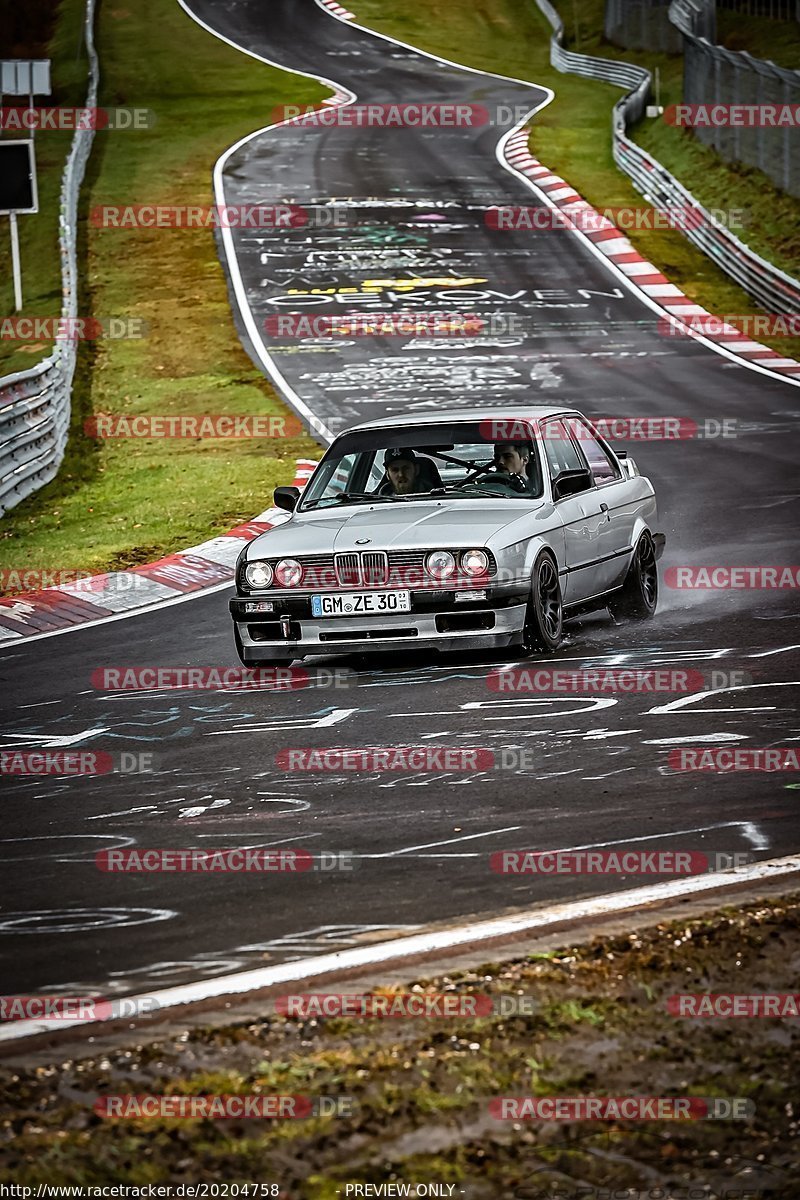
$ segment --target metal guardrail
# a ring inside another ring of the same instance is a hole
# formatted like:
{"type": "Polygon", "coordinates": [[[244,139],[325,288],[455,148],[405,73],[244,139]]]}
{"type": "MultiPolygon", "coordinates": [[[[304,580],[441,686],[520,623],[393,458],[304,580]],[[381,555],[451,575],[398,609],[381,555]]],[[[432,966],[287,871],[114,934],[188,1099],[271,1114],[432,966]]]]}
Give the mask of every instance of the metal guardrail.
{"type": "Polygon", "coordinates": [[[651,75],[645,68],[632,64],[575,53],[563,48],[564,27],[561,18],[549,0],[536,0],[537,5],[552,26],[551,63],[557,70],[607,82],[626,89],[626,93],[614,106],[612,112],[613,157],[616,163],[631,179],[638,191],[659,211],[690,210],[694,219],[676,223],[676,227],[765,309],[771,313],[794,314],[800,311],[800,282],[763,259],[719,223],[669,171],[628,136],[628,126],[643,117],[651,89],[651,75]]]}
{"type": "Polygon", "coordinates": [[[669,21],[683,34],[692,34],[696,36],[705,38],[711,42],[716,41],[716,0],[672,0],[669,6],[669,21]]]}
{"type": "MultiPolygon", "coordinates": [[[[70,425],[72,383],[76,364],[77,342],[73,339],[59,341],[52,355],[31,369],[0,379],[0,516],[54,478],[63,459],[70,425]]],[[[62,319],[77,318],[78,288],[77,241],[77,214],[79,193],[94,135],[94,129],[75,131],[63,172],[60,196],[59,241],[62,275],[62,319]]],[[[93,39],[95,0],[86,0],[84,33],[89,63],[89,78],[85,107],[96,108],[99,80],[99,65],[93,39]]]]}

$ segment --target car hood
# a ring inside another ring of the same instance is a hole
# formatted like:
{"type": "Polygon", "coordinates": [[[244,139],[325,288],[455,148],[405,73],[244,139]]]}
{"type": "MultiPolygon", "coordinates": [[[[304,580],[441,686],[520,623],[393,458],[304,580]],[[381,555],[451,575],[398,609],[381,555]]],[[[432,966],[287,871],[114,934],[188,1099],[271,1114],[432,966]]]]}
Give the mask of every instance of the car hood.
{"type": "Polygon", "coordinates": [[[249,543],[246,554],[248,560],[277,556],[296,556],[346,551],[370,546],[377,549],[428,549],[471,544],[484,545],[497,533],[542,507],[542,500],[488,499],[477,502],[468,500],[424,503],[416,502],[356,506],[349,509],[294,515],[289,522],[259,536],[249,543]]]}

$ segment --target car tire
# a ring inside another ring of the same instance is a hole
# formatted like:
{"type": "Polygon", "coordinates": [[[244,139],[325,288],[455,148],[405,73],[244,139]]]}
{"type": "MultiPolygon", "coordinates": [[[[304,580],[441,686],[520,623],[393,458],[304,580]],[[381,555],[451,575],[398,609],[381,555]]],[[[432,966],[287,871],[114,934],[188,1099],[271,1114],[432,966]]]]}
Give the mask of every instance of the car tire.
{"type": "Polygon", "coordinates": [[[655,614],[658,601],[658,574],[655,545],[651,533],[647,530],[638,540],[631,564],[622,587],[610,600],[608,606],[613,618],[624,621],[649,619],[655,614]]]}
{"type": "Polygon", "coordinates": [[[549,553],[541,553],[535,564],[532,575],[531,594],[528,603],[523,631],[523,649],[528,653],[556,650],[561,642],[563,634],[563,603],[557,564],[549,553]]]}
{"type": "Polygon", "coordinates": [[[246,667],[253,670],[258,670],[290,666],[295,660],[291,658],[248,660],[244,658],[243,647],[238,629],[234,628],[234,637],[237,654],[242,664],[246,667]]]}

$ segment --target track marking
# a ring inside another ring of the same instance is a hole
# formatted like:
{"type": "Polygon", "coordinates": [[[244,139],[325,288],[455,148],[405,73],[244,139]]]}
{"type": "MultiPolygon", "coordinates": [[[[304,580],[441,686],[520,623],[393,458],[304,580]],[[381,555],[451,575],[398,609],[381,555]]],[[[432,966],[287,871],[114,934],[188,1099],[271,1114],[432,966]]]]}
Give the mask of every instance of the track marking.
{"type": "Polygon", "coordinates": [[[493,836],[497,834],[519,830],[523,828],[522,826],[514,826],[474,834],[461,837],[399,849],[390,852],[370,854],[358,854],[354,856],[363,859],[381,859],[390,858],[420,850],[447,845],[493,836]]]}

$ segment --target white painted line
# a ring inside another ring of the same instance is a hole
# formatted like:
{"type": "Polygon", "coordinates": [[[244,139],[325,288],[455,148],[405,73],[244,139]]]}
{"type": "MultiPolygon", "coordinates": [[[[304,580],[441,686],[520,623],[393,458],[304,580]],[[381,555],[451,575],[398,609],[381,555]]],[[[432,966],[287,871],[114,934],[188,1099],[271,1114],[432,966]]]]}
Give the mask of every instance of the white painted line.
{"type": "Polygon", "coordinates": [[[492,836],[508,832],[520,830],[523,826],[513,826],[446,840],[408,847],[386,853],[370,854],[357,854],[356,857],[367,859],[376,859],[391,858],[421,850],[464,842],[492,836]]]}
{"type": "Polygon", "coordinates": [[[563,199],[564,197],[576,194],[570,185],[565,185],[565,186],[554,190],[550,190],[549,194],[552,199],[557,200],[563,199]]]}
{"type": "MultiPolygon", "coordinates": [[[[472,949],[481,942],[499,938],[507,939],[547,929],[549,925],[596,916],[610,916],[678,897],[712,891],[727,883],[745,883],[775,879],[800,871],[800,856],[788,856],[756,863],[733,871],[678,879],[616,893],[553,905],[501,917],[293,961],[271,967],[263,967],[169,988],[132,998],[144,1010],[146,1001],[156,1001],[161,1010],[216,998],[239,995],[332,972],[377,967],[389,961],[398,961],[424,954],[448,952],[463,947],[472,949]]],[[[95,1035],[101,1022],[50,1019],[12,1022],[0,1025],[0,1042],[21,1041],[30,1036],[82,1026],[88,1034],[95,1035]]],[[[564,929],[564,939],[569,940],[569,929],[564,929]]]]}
{"type": "MultiPolygon", "coordinates": [[[[766,849],[769,843],[764,834],[753,823],[745,821],[728,821],[700,827],[668,831],[587,844],[572,846],[547,847],[544,853],[569,853],[581,850],[590,850],[617,845],[626,846],[632,843],[653,841],[726,828],[740,828],[744,837],[751,841],[757,849],[766,849]]],[[[445,853],[438,855],[426,854],[418,857],[431,858],[478,858],[485,857],[485,852],[466,852],[453,854],[445,853]]],[[[389,855],[368,855],[354,854],[358,859],[389,857],[389,855]]],[[[528,850],[532,853],[542,853],[541,848],[535,851],[528,850]]],[[[448,843],[435,843],[431,845],[444,845],[448,843]]],[[[635,769],[631,767],[623,770],[635,769]]],[[[417,847],[421,849],[428,847],[417,847]]]]}

